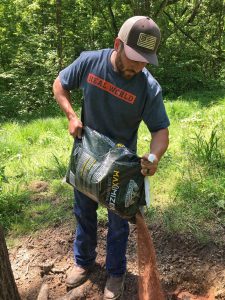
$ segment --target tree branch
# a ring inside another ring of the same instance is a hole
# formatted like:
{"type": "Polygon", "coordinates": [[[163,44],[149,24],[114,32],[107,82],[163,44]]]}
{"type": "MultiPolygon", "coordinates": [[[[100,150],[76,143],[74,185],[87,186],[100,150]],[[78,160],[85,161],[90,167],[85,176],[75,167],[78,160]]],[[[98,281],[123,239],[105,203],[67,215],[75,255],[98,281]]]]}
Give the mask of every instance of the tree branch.
{"type": "Polygon", "coordinates": [[[174,25],[179,31],[189,39],[201,49],[207,52],[208,52],[208,54],[214,58],[218,58],[216,54],[214,54],[216,53],[205,48],[194,39],[191,35],[181,28],[179,24],[177,24],[173,18],[169,15],[170,14],[164,11],[164,13],[174,25]]]}
{"type": "Polygon", "coordinates": [[[115,33],[115,37],[117,36],[118,32],[118,30],[115,19],[112,9],[111,0],[109,1],[107,1],[107,5],[109,12],[111,20],[111,23],[115,33]]]}
{"type": "Polygon", "coordinates": [[[194,8],[193,9],[191,16],[188,18],[187,23],[188,24],[193,22],[195,18],[198,13],[199,8],[202,2],[202,0],[199,1],[198,0],[194,8]]]}
{"type": "Polygon", "coordinates": [[[171,5],[176,3],[180,1],[181,0],[168,0],[168,5],[171,5]]]}
{"type": "Polygon", "coordinates": [[[181,0],[163,0],[160,5],[158,9],[154,15],[155,20],[161,13],[162,13],[166,6],[172,5],[180,1],[181,0]]]}
{"type": "Polygon", "coordinates": [[[114,38],[114,33],[112,29],[112,25],[111,27],[108,21],[108,19],[104,12],[103,8],[101,7],[100,2],[96,1],[91,1],[91,4],[94,9],[95,6],[95,8],[97,7],[98,8],[98,12],[101,13],[102,16],[104,20],[106,25],[107,25],[109,31],[114,38]]]}
{"type": "Polygon", "coordinates": [[[160,5],[158,9],[154,15],[155,20],[157,18],[159,14],[161,14],[164,9],[167,5],[168,4],[168,0],[163,0],[160,5]]]}

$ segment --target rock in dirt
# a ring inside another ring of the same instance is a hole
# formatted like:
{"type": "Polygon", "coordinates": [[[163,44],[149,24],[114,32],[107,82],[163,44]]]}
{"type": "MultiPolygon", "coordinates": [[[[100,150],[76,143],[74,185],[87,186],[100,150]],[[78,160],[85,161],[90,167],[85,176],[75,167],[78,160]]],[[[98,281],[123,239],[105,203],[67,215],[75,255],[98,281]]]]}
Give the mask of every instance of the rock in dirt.
{"type": "Polygon", "coordinates": [[[47,263],[40,265],[39,266],[41,270],[41,271],[40,273],[42,278],[44,275],[48,275],[52,270],[54,267],[54,262],[49,262],[51,263],[47,263]]]}
{"type": "Polygon", "coordinates": [[[49,289],[48,284],[44,283],[43,283],[40,290],[37,300],[48,300],[49,289]]]}
{"type": "Polygon", "coordinates": [[[84,286],[80,286],[76,288],[67,293],[66,295],[61,298],[56,299],[58,300],[84,300],[86,299],[85,288],[84,286]]]}
{"type": "Polygon", "coordinates": [[[176,300],[214,300],[218,298],[215,298],[214,291],[213,289],[210,289],[206,296],[195,295],[187,291],[175,292],[174,295],[176,300]]]}

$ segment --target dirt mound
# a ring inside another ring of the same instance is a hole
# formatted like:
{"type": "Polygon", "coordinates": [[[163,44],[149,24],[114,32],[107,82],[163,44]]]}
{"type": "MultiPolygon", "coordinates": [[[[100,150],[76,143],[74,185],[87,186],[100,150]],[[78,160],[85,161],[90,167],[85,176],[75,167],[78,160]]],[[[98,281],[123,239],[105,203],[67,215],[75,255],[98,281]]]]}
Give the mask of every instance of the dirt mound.
{"type": "Polygon", "coordinates": [[[29,186],[29,190],[35,193],[46,192],[48,190],[49,186],[50,185],[46,182],[44,181],[40,181],[36,180],[32,182],[31,182],[29,186]]]}
{"type": "MultiPolygon", "coordinates": [[[[38,294],[43,283],[48,285],[49,300],[88,299],[97,300],[102,298],[106,278],[105,265],[106,236],[107,230],[105,224],[99,224],[98,229],[98,255],[95,269],[91,274],[89,280],[80,287],[70,292],[69,297],[65,284],[66,273],[73,264],[73,254],[72,250],[73,236],[74,229],[72,224],[65,225],[40,231],[34,236],[24,237],[20,239],[18,245],[9,249],[11,262],[18,289],[23,300],[32,300],[37,299],[38,294]]],[[[199,244],[191,237],[170,235],[163,231],[161,227],[150,228],[157,255],[157,260],[162,286],[167,295],[167,300],[215,300],[225,300],[225,249],[212,243],[204,245],[199,244]]],[[[131,300],[138,299],[138,263],[136,253],[137,249],[136,240],[136,229],[135,225],[131,225],[131,233],[129,239],[127,258],[128,262],[128,270],[125,285],[124,299],[131,300]]]]}

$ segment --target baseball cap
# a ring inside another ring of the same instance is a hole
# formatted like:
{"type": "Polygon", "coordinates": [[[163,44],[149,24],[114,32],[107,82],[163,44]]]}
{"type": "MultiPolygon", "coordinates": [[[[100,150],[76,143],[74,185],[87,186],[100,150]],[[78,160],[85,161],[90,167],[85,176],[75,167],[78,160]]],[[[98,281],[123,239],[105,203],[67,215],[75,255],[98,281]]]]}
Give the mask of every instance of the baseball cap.
{"type": "Polygon", "coordinates": [[[146,16],[134,16],[125,21],[120,29],[118,34],[118,38],[124,43],[124,47],[125,53],[128,58],[132,60],[143,62],[152,63],[150,64],[158,65],[158,61],[156,53],[157,49],[159,45],[161,36],[159,27],[157,25],[152,19],[146,16]]]}

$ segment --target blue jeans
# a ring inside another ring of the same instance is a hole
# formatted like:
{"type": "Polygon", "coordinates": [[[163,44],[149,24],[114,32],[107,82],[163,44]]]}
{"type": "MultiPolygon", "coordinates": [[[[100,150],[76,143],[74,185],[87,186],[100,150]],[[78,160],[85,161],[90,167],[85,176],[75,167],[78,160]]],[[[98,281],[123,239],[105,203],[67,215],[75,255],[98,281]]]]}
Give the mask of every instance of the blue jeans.
{"type": "MultiPolygon", "coordinates": [[[[97,234],[97,212],[98,204],[80,192],[75,189],[75,200],[74,211],[77,221],[76,234],[76,238],[74,242],[74,254],[76,263],[81,266],[86,267],[94,264],[96,258],[97,234]]],[[[126,270],[126,251],[129,232],[129,226],[128,221],[122,218],[110,211],[108,211],[108,226],[107,243],[106,266],[107,273],[113,276],[120,276],[124,274],[126,270]]]]}

